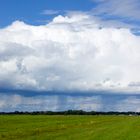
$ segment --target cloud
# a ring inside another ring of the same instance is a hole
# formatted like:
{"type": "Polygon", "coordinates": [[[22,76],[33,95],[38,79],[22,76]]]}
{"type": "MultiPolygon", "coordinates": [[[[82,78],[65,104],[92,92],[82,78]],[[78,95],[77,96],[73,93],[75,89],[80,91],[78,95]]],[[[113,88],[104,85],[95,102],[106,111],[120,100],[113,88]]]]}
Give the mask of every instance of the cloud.
{"type": "Polygon", "coordinates": [[[61,95],[57,94],[57,95],[48,94],[32,96],[28,96],[20,95],[20,94],[16,92],[9,93],[11,94],[0,93],[1,98],[0,99],[0,112],[19,111],[55,111],[74,110],[94,111],[121,111],[119,112],[126,111],[133,111],[140,112],[140,95],[133,94],[127,95],[129,94],[99,94],[90,94],[92,95],[82,94],[82,93],[76,96],[71,94],[72,95],[66,94],[61,95]]]}
{"type": "Polygon", "coordinates": [[[115,1],[113,0],[93,0],[93,1],[98,3],[98,6],[93,9],[93,12],[98,15],[102,15],[101,14],[108,16],[114,16],[128,19],[129,20],[140,20],[140,14],[139,16],[140,10],[140,4],[139,0],[122,0],[124,1],[120,0],[115,1]]]}
{"type": "Polygon", "coordinates": [[[58,102],[58,97],[54,96],[53,97],[49,96],[44,97],[40,96],[34,97],[26,97],[16,94],[12,93],[11,95],[7,95],[1,94],[0,105],[0,110],[1,112],[18,111],[16,110],[21,111],[45,111],[47,110],[56,111],[59,105],[58,102]]]}
{"type": "Polygon", "coordinates": [[[123,110],[127,111],[131,111],[140,112],[140,99],[134,96],[130,97],[129,97],[121,101],[118,101],[118,102],[114,108],[115,110],[120,111],[125,111],[123,110]]]}
{"type": "Polygon", "coordinates": [[[80,96],[82,97],[76,97],[78,98],[72,97],[67,97],[67,100],[65,110],[71,109],[74,110],[83,110],[90,111],[95,110],[93,111],[98,111],[102,109],[102,104],[100,96],[84,97],[80,96]]]}
{"type": "Polygon", "coordinates": [[[1,96],[0,101],[0,112],[4,112],[15,111],[52,111],[62,111],[71,109],[74,110],[84,110],[88,111],[95,110],[95,111],[100,110],[100,109],[102,106],[99,96],[87,97],[84,98],[79,96],[78,98],[73,96],[62,96],[57,95],[49,96],[44,95],[40,96],[25,97],[20,95],[16,94],[13,93],[9,95],[5,95],[4,93],[0,93],[1,96]]]}
{"type": "Polygon", "coordinates": [[[136,83],[140,82],[140,78],[139,74],[140,68],[139,64],[140,56],[140,37],[133,34],[129,28],[122,28],[103,26],[101,22],[97,20],[93,17],[87,14],[82,14],[74,14],[67,16],[62,16],[60,15],[56,17],[49,23],[45,25],[36,26],[30,25],[20,21],[16,21],[7,27],[0,30],[0,87],[2,88],[23,89],[44,90],[48,91],[53,90],[95,90],[128,91],[140,91],[140,87],[138,86],[133,87],[128,85],[133,82],[136,83]]]}
{"type": "MultiPolygon", "coordinates": [[[[121,19],[117,18],[113,18],[109,17],[111,18],[105,17],[103,14],[102,17],[99,13],[99,15],[97,14],[95,8],[94,10],[86,11],[82,12],[84,11],[65,11],[65,15],[68,16],[73,17],[71,16],[78,15],[88,15],[89,18],[89,16],[93,18],[91,19],[94,20],[94,24],[96,21],[96,23],[100,23],[100,26],[103,27],[107,27],[111,28],[109,27],[124,28],[128,28],[132,30],[133,32],[134,33],[138,35],[139,35],[139,24],[138,26],[137,22],[128,22],[127,20],[123,20],[120,18],[121,19]]],[[[97,6],[96,8],[98,9],[97,6]]]]}
{"type": "Polygon", "coordinates": [[[49,15],[56,15],[60,13],[60,11],[56,10],[45,10],[40,14],[49,15]]]}

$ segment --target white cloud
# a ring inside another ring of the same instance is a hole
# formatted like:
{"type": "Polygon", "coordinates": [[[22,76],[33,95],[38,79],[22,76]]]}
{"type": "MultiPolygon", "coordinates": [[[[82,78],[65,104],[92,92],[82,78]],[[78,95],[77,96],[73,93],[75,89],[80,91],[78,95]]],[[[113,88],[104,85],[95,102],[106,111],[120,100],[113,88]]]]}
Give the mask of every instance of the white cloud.
{"type": "Polygon", "coordinates": [[[49,9],[45,10],[40,14],[49,15],[54,15],[59,14],[60,11],[54,10],[49,10],[51,9],[47,10],[49,9]]]}
{"type": "Polygon", "coordinates": [[[53,90],[104,90],[102,89],[116,91],[120,90],[127,91],[140,91],[140,86],[131,87],[129,83],[136,83],[140,82],[140,74],[139,76],[140,67],[139,63],[140,57],[140,37],[132,34],[129,28],[120,28],[104,26],[100,22],[89,15],[85,14],[81,14],[73,15],[69,16],[58,16],[53,19],[53,21],[46,25],[38,26],[34,26],[28,25],[20,21],[17,21],[5,28],[0,30],[0,87],[8,86],[13,88],[28,89],[53,90]]]}
{"type": "Polygon", "coordinates": [[[132,20],[139,20],[140,18],[140,14],[139,16],[140,10],[140,1],[138,0],[93,0],[93,1],[98,3],[98,6],[93,9],[93,12],[97,14],[102,14],[110,16],[116,16],[124,18],[128,18],[132,20]]]}

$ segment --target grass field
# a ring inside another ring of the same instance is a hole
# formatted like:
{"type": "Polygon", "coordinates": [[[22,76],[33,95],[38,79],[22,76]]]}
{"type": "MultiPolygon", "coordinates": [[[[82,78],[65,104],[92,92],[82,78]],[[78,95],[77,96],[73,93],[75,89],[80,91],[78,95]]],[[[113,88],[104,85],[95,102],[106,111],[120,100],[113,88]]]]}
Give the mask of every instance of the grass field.
{"type": "Polygon", "coordinates": [[[12,116],[4,115],[0,115],[0,140],[140,140],[140,117],[136,116],[51,116],[39,115],[35,116],[27,115],[10,115],[12,116]]]}

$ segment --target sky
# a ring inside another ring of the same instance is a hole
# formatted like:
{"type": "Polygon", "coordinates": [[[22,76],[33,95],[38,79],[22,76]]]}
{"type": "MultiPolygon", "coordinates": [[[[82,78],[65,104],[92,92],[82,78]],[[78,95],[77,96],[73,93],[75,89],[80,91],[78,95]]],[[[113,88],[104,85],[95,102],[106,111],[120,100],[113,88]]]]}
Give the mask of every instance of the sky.
{"type": "Polygon", "coordinates": [[[72,109],[81,109],[87,111],[95,110],[96,111],[140,111],[140,77],[139,73],[140,69],[140,0],[80,0],[35,0],[0,0],[0,111],[34,111],[49,110],[58,111],[72,109]]]}

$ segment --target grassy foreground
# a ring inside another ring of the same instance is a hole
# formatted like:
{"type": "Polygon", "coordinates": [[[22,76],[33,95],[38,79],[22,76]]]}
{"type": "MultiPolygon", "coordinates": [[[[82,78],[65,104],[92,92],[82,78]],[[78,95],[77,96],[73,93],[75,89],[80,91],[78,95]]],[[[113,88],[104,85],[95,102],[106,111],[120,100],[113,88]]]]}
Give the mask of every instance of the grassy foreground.
{"type": "Polygon", "coordinates": [[[138,116],[85,116],[51,116],[39,115],[35,116],[27,115],[0,115],[0,140],[140,140],[140,117],[138,116]]]}

